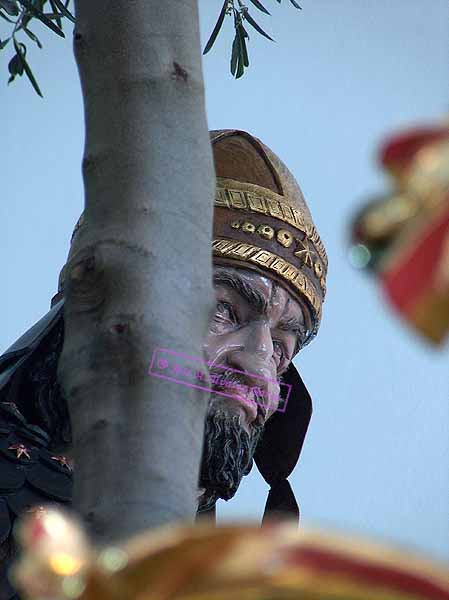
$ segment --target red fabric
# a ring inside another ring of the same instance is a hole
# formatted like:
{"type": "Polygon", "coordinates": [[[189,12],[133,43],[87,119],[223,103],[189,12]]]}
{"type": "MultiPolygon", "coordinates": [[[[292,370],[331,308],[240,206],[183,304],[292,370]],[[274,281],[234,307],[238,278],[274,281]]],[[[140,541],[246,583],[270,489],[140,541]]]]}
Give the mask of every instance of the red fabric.
{"type": "Polygon", "coordinates": [[[390,300],[400,311],[406,315],[412,316],[414,308],[435,286],[435,274],[442,258],[443,247],[449,235],[449,203],[446,210],[441,213],[409,250],[395,260],[394,257],[384,272],[380,274],[385,290],[390,300]]]}
{"type": "Polygon", "coordinates": [[[397,134],[386,141],[381,148],[379,152],[379,161],[382,166],[388,169],[393,168],[397,169],[406,168],[419,150],[426,145],[440,140],[449,136],[449,128],[445,126],[431,127],[413,129],[401,134],[397,134]]]}
{"type": "Polygon", "coordinates": [[[369,559],[355,558],[351,556],[345,556],[335,551],[317,549],[312,547],[302,547],[288,552],[287,562],[293,565],[317,571],[323,576],[337,574],[343,576],[347,579],[367,586],[371,589],[377,586],[384,588],[389,588],[392,592],[409,593],[413,596],[419,596],[436,600],[449,600],[449,588],[425,575],[421,575],[415,572],[407,571],[398,567],[377,564],[369,559]]]}

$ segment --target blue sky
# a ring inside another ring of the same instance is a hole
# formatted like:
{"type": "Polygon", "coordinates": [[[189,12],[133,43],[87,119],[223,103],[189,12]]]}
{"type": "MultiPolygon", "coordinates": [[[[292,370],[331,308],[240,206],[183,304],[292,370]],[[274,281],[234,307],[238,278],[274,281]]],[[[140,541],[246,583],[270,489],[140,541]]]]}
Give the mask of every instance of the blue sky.
{"type": "MultiPolygon", "coordinates": [[[[449,347],[435,351],[410,332],[388,308],[374,282],[350,266],[347,257],[347,228],[349,219],[364,199],[388,189],[388,182],[375,163],[376,148],[386,134],[403,127],[444,117],[449,103],[449,5],[446,0],[396,0],[358,1],[302,0],[303,11],[296,11],[286,0],[280,5],[273,0],[264,0],[273,17],[265,17],[252,8],[252,15],[277,39],[274,44],[253,33],[249,42],[251,66],[242,80],[234,81],[228,71],[233,26],[227,22],[213,50],[204,60],[209,128],[241,128],[259,137],[285,161],[299,181],[329,253],[330,269],[320,336],[295,361],[314,398],[314,415],[300,463],[290,479],[301,506],[303,523],[368,535],[449,559],[449,347]]],[[[37,98],[24,77],[6,88],[9,49],[0,53],[0,94],[2,110],[2,200],[0,204],[0,250],[3,258],[2,275],[0,350],[4,349],[48,310],[50,298],[56,291],[58,273],[66,257],[71,231],[84,204],[80,166],[83,147],[83,122],[81,94],[70,42],[47,34],[39,24],[34,27],[45,45],[42,51],[29,45],[28,55],[46,99],[37,98]]],[[[238,518],[261,518],[268,489],[254,468],[234,499],[219,506],[220,521],[238,518]]],[[[218,16],[222,0],[200,0],[203,46],[218,16]]],[[[6,37],[1,24],[0,38],[6,37]]]]}

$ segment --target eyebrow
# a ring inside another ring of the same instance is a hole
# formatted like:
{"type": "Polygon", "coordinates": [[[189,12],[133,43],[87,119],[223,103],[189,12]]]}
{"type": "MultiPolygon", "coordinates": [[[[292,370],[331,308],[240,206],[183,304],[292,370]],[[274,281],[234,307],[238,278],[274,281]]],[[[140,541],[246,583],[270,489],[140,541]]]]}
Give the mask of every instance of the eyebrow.
{"type": "Polygon", "coordinates": [[[213,284],[216,285],[223,284],[231,287],[247,300],[247,302],[256,308],[257,312],[263,316],[267,315],[269,304],[263,294],[249,285],[237,274],[231,274],[224,272],[217,272],[213,274],[213,284]]]}
{"type": "MultiPolygon", "coordinates": [[[[231,287],[251,304],[261,316],[266,316],[269,307],[269,303],[263,294],[257,290],[253,288],[238,275],[228,273],[221,271],[213,273],[213,285],[227,285],[231,287]]],[[[294,353],[295,354],[299,351],[302,339],[305,337],[305,324],[304,320],[297,317],[283,318],[278,323],[276,328],[280,330],[295,334],[297,337],[294,353]]]]}
{"type": "Polygon", "coordinates": [[[303,320],[297,317],[291,317],[289,318],[280,320],[277,325],[277,329],[285,331],[296,331],[299,333],[303,332],[305,326],[303,320]]]}

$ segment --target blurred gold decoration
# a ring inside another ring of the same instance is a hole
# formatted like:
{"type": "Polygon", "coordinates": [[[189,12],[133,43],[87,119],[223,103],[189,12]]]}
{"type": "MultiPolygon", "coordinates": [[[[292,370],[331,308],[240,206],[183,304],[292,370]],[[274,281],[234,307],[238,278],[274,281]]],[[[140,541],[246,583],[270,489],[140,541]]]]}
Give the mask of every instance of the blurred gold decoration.
{"type": "Polygon", "coordinates": [[[28,515],[21,523],[19,537],[24,549],[21,561],[14,568],[13,581],[32,600],[279,600],[283,599],[368,600],[449,600],[449,571],[447,567],[419,559],[403,552],[357,540],[323,533],[299,531],[295,525],[273,523],[263,528],[246,525],[215,528],[206,525],[169,527],[141,534],[124,544],[95,550],[88,544],[79,524],[70,517],[50,508],[44,516],[28,515]]]}
{"type": "Polygon", "coordinates": [[[449,332],[449,251],[449,125],[445,123],[431,127],[414,129],[390,138],[380,151],[380,162],[392,178],[394,188],[392,194],[383,198],[373,200],[360,210],[354,219],[352,226],[353,245],[350,252],[350,259],[354,266],[370,269],[375,272],[389,301],[407,322],[434,344],[440,344],[449,332]]]}

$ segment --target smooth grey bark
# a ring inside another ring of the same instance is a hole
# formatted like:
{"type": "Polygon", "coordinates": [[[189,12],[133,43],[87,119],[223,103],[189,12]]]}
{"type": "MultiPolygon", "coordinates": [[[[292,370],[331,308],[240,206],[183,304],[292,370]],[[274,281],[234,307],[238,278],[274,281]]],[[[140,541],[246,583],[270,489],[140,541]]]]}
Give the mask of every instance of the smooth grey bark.
{"type": "Polygon", "coordinates": [[[74,441],[75,477],[75,505],[86,520],[98,543],[121,539],[145,528],[194,517],[207,393],[146,375],[153,350],[160,346],[200,357],[213,301],[211,278],[211,238],[215,179],[205,111],[197,0],[75,0],[76,22],[74,49],[83,91],[86,131],[83,170],[85,193],[85,223],[74,240],[67,267],[64,346],[59,371],[71,415],[74,441]]]}

